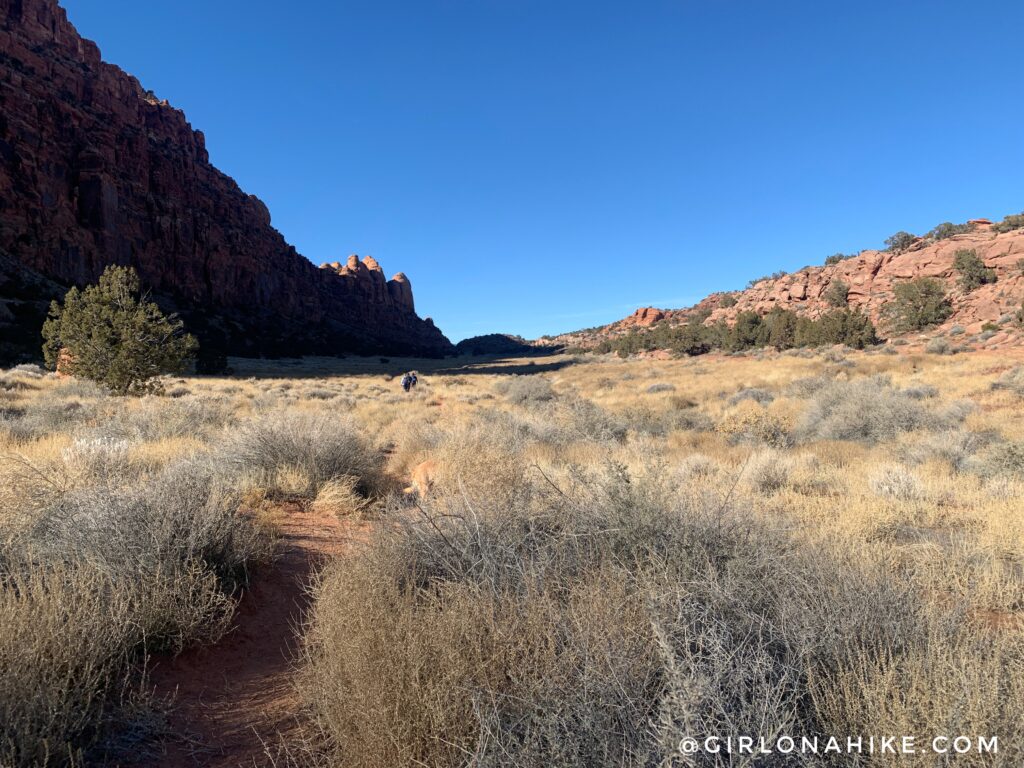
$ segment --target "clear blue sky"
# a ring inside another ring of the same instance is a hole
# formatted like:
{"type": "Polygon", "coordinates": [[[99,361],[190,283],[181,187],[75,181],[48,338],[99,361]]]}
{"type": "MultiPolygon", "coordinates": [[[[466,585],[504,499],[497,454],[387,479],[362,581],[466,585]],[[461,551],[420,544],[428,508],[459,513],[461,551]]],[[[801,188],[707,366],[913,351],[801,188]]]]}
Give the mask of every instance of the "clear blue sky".
{"type": "Polygon", "coordinates": [[[763,0],[387,0],[282,2],[259,0],[63,0],[72,20],[105,54],[180,109],[206,134],[212,162],[269,205],[275,226],[314,263],[358,253],[376,256],[388,273],[406,271],[413,283],[419,314],[431,316],[453,340],[494,330],[532,337],[613,321],[642,305],[679,307],[767,272],[821,262],[828,253],[876,247],[895,230],[925,231],[940,221],[1003,215],[1024,210],[1024,102],[1022,98],[1024,3],[881,0],[850,2],[763,0]]]}

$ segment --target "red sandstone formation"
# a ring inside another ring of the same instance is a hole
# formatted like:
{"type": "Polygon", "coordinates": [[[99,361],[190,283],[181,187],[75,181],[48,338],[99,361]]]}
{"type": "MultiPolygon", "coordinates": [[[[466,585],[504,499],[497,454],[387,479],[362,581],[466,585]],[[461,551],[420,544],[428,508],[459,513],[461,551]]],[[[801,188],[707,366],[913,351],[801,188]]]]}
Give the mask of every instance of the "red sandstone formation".
{"type": "Polygon", "coordinates": [[[411,285],[401,272],[388,282],[375,261],[353,258],[341,269],[319,269],[299,254],[271,225],[269,209],[210,164],[202,133],[191,128],[183,113],[145,91],[135,78],[103,60],[95,43],[81,38],[55,0],[0,0],[0,356],[20,339],[38,350],[39,308],[54,289],[93,281],[108,264],[133,264],[161,303],[180,312],[201,340],[246,353],[328,353],[356,351],[436,355],[452,352],[451,344],[431,322],[415,316],[411,285]],[[23,291],[26,283],[47,288],[38,295],[23,291]]]}
{"type": "Polygon", "coordinates": [[[651,307],[637,309],[633,314],[618,323],[624,328],[633,327],[648,327],[665,319],[667,315],[665,311],[651,307]]]}
{"type": "Polygon", "coordinates": [[[849,286],[849,306],[864,312],[888,335],[881,311],[893,299],[893,286],[899,282],[918,277],[936,278],[945,284],[954,312],[944,324],[928,333],[945,333],[957,325],[963,328],[966,335],[979,333],[987,322],[999,325],[999,330],[981,343],[989,348],[1021,343],[1024,339],[1010,317],[1020,310],[1024,296],[1024,228],[997,235],[988,219],[976,219],[972,232],[937,241],[920,239],[904,253],[867,250],[854,257],[829,266],[810,267],[778,278],[767,278],[742,291],[712,294],[693,307],[680,310],[639,309],[631,316],[593,332],[567,334],[539,343],[592,346],[601,341],[659,321],[684,322],[695,313],[708,312],[707,324],[722,320],[731,323],[740,311],[755,311],[764,315],[776,306],[814,318],[832,310],[824,297],[831,281],[841,280],[849,286]],[[972,249],[996,273],[997,281],[966,293],[958,284],[959,275],[953,268],[955,253],[961,249],[972,249]],[[723,307],[723,298],[730,295],[736,302],[723,307]]]}

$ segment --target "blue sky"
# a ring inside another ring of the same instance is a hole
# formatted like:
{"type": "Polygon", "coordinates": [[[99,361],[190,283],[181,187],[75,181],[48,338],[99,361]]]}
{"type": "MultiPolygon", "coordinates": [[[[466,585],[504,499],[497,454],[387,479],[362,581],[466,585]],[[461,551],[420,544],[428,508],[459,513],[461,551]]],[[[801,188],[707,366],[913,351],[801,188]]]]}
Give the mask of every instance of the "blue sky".
{"type": "Polygon", "coordinates": [[[212,162],[269,205],[275,226],[316,264],[356,253],[375,256],[389,274],[404,270],[413,282],[419,314],[432,317],[453,340],[497,330],[531,337],[610,322],[643,305],[678,307],[776,269],[794,270],[832,254],[876,246],[900,228],[921,233],[941,221],[1003,215],[1024,210],[1024,110],[1019,83],[1024,67],[1024,2],[868,1],[851,3],[750,0],[381,0],[287,3],[258,0],[62,0],[72,20],[105,54],[180,109],[206,134],[212,162]]]}

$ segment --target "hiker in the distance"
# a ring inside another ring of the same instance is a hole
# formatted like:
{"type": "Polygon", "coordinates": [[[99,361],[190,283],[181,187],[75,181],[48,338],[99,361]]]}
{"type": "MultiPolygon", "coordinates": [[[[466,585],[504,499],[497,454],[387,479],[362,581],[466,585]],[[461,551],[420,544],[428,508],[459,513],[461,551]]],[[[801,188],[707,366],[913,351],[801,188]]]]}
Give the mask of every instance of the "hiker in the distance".
{"type": "Polygon", "coordinates": [[[411,388],[415,388],[418,383],[418,374],[414,371],[409,374],[411,378],[411,388]]]}
{"type": "Polygon", "coordinates": [[[409,392],[412,385],[412,379],[411,374],[407,373],[403,375],[401,381],[401,385],[404,391],[407,393],[409,392]]]}

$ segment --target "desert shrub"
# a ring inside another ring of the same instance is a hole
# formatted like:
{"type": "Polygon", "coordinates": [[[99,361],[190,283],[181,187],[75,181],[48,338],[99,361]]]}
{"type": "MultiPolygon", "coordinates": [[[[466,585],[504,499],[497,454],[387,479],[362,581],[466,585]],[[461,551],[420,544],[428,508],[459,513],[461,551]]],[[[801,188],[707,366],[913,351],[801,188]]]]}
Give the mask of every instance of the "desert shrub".
{"type": "Polygon", "coordinates": [[[131,408],[121,408],[105,414],[103,418],[95,419],[93,425],[83,431],[86,436],[137,441],[155,441],[168,438],[191,437],[211,437],[223,427],[234,421],[233,410],[229,402],[222,398],[209,396],[186,396],[170,399],[152,396],[144,396],[135,402],[131,408]]]}
{"type": "Polygon", "coordinates": [[[987,267],[974,249],[957,249],[954,258],[954,267],[961,275],[958,283],[964,291],[969,292],[974,290],[982,285],[996,282],[996,274],[994,270],[987,267]]]}
{"type": "Polygon", "coordinates": [[[272,413],[258,420],[243,424],[229,434],[221,451],[222,461],[236,473],[253,476],[256,481],[276,490],[288,490],[313,497],[327,481],[347,477],[358,478],[359,491],[367,495],[377,491],[383,484],[381,455],[370,446],[350,419],[337,416],[284,411],[272,413]],[[278,485],[282,473],[291,473],[293,482],[278,485]]]}
{"type": "Polygon", "coordinates": [[[989,432],[974,432],[961,429],[927,435],[913,446],[905,457],[912,462],[921,462],[933,459],[938,459],[948,463],[953,472],[959,473],[979,468],[975,454],[995,441],[997,436],[989,432]]]}
{"type": "Polygon", "coordinates": [[[902,390],[904,395],[916,400],[929,399],[937,397],[939,393],[938,388],[932,385],[923,384],[908,387],[902,390]]]}
{"type": "Polygon", "coordinates": [[[887,238],[884,242],[888,250],[897,253],[902,253],[912,246],[918,239],[915,235],[904,231],[900,231],[887,238]]]}
{"type": "Polygon", "coordinates": [[[0,594],[0,764],[7,766],[36,766],[64,764],[83,760],[83,751],[93,744],[108,715],[109,698],[128,692],[132,684],[127,656],[140,639],[133,622],[136,607],[131,585],[115,583],[110,578],[87,566],[79,568],[6,574],[0,594]]]}
{"type": "Polygon", "coordinates": [[[305,399],[316,400],[333,400],[339,393],[335,390],[316,387],[312,387],[301,392],[301,397],[305,399]]]}
{"type": "Polygon", "coordinates": [[[495,385],[495,391],[503,396],[511,403],[524,406],[549,402],[556,398],[556,394],[549,380],[541,376],[526,376],[514,375],[510,378],[499,380],[495,385]]]}
{"type": "Polygon", "coordinates": [[[691,454],[682,460],[676,470],[676,474],[682,482],[689,482],[697,478],[705,478],[715,476],[719,471],[719,466],[714,460],[707,456],[702,454],[691,454]]]}
{"type": "Polygon", "coordinates": [[[524,453],[533,443],[544,443],[557,446],[578,438],[582,429],[599,429],[596,425],[567,422],[563,417],[557,420],[528,413],[482,409],[480,421],[456,424],[447,432],[429,456],[437,461],[437,471],[434,476],[434,488],[437,493],[465,493],[511,504],[529,490],[527,478],[531,463],[524,453]]]}
{"type": "Polygon", "coordinates": [[[988,474],[1003,475],[1024,479],[1024,442],[1005,442],[998,444],[988,453],[980,467],[981,471],[988,474]]]}
{"type": "Polygon", "coordinates": [[[358,520],[366,516],[372,503],[358,489],[358,478],[351,476],[345,476],[329,480],[321,486],[311,506],[315,511],[335,515],[341,518],[353,518],[358,520]]]}
{"type": "Polygon", "coordinates": [[[901,333],[920,330],[940,323],[947,319],[953,311],[942,283],[934,279],[921,277],[896,284],[894,288],[894,301],[886,307],[885,314],[891,323],[894,330],[901,333]]]}
{"type": "Polygon", "coordinates": [[[24,364],[19,364],[10,369],[10,373],[33,378],[41,378],[46,375],[46,371],[38,365],[29,363],[22,363],[24,364]]]}
{"type": "Polygon", "coordinates": [[[847,440],[873,443],[891,439],[901,433],[922,430],[950,429],[960,423],[967,415],[956,403],[944,408],[930,408],[905,392],[894,388],[886,378],[877,376],[849,381],[833,381],[819,388],[809,398],[808,406],[796,426],[795,435],[799,440],[847,440]]]}
{"type": "Polygon", "coordinates": [[[724,308],[729,308],[735,306],[737,303],[737,299],[731,294],[726,294],[720,299],[719,305],[724,308]]]}
{"type": "Polygon", "coordinates": [[[669,402],[673,408],[682,410],[696,408],[698,405],[698,401],[686,395],[674,395],[669,398],[669,402]]]}
{"type": "Polygon", "coordinates": [[[842,308],[848,306],[848,298],[850,289],[849,285],[839,278],[835,278],[829,282],[828,287],[823,295],[824,299],[831,307],[838,308],[842,308]]]}
{"type": "Polygon", "coordinates": [[[754,454],[749,458],[743,471],[743,478],[747,485],[754,491],[761,494],[770,495],[788,487],[794,466],[793,460],[777,451],[771,450],[763,450],[754,454]]]}
{"type": "Polygon", "coordinates": [[[855,258],[858,254],[849,254],[837,253],[826,257],[824,262],[825,266],[832,266],[840,263],[845,260],[855,258]]]}
{"type": "Polygon", "coordinates": [[[657,410],[643,406],[628,407],[622,412],[620,422],[624,429],[640,434],[655,436],[664,436],[674,431],[689,431],[704,432],[715,428],[711,418],[702,410],[695,408],[657,410]]]}
{"type": "Polygon", "coordinates": [[[23,407],[0,412],[0,432],[6,432],[15,442],[25,442],[38,439],[48,435],[72,432],[79,426],[95,418],[99,410],[97,404],[88,400],[68,399],[53,393],[45,393],[33,399],[23,407]]]}
{"type": "MultiPolygon", "coordinates": [[[[682,736],[732,733],[791,734],[878,733],[897,721],[924,734],[965,718],[971,733],[1015,732],[1022,685],[1012,671],[1024,656],[1024,649],[990,634],[971,634],[955,621],[930,622],[914,585],[900,583],[865,550],[845,543],[802,548],[748,514],[707,498],[700,490],[676,495],[655,468],[634,474],[612,463],[559,489],[518,496],[512,504],[460,493],[431,499],[416,516],[397,517],[368,543],[325,571],[314,586],[316,601],[308,621],[300,689],[309,717],[310,741],[323,763],[346,768],[431,765],[608,766],[673,764],[682,736]],[[993,696],[966,709],[956,668],[993,696]]],[[[787,759],[785,765],[820,765],[820,756],[787,759]]],[[[694,765],[719,765],[715,755],[696,755],[694,765]]]]}
{"type": "MultiPolygon", "coordinates": [[[[485,497],[429,511],[431,520],[411,521],[393,535],[380,537],[342,566],[328,572],[317,585],[317,609],[309,624],[303,692],[326,743],[343,766],[460,765],[469,754],[481,765],[621,765],[660,751],[648,725],[658,711],[663,670],[687,658],[701,668],[731,658],[732,670],[718,669],[725,694],[727,671],[762,692],[786,690],[784,666],[764,677],[756,663],[765,656],[758,633],[748,633],[766,596],[736,589],[731,631],[715,638],[722,653],[698,650],[684,639],[687,627],[698,628],[724,598],[709,590],[685,597],[670,586],[676,580],[709,585],[708,568],[723,548],[740,553],[742,545],[734,526],[724,526],[721,534],[692,520],[671,523],[656,507],[657,497],[641,495],[648,483],[604,482],[593,494],[529,513],[523,507],[496,510],[485,497]]],[[[735,694],[722,702],[741,723],[759,716],[735,694]]],[[[726,712],[708,707],[698,709],[710,721],[726,712]]],[[[771,562],[758,559],[755,571],[771,562]]]]}
{"type": "Polygon", "coordinates": [[[269,556],[269,542],[250,516],[239,514],[237,497],[227,490],[211,462],[183,461],[145,478],[124,470],[121,446],[81,442],[45,465],[7,458],[0,503],[7,512],[15,494],[19,507],[32,515],[0,542],[0,764],[13,765],[65,764],[78,759],[113,726],[123,696],[142,698],[145,691],[137,672],[144,654],[162,650],[177,652],[192,644],[215,641],[227,630],[234,606],[230,596],[250,565],[269,556]]]}
{"type": "Polygon", "coordinates": [[[213,576],[196,565],[170,574],[141,574],[134,580],[118,579],[82,560],[73,563],[23,569],[5,574],[0,603],[0,762],[15,766],[60,765],[82,760],[83,754],[99,740],[116,731],[121,700],[145,698],[137,670],[141,655],[146,651],[217,639],[227,628],[232,606],[213,576]]]}
{"type": "Polygon", "coordinates": [[[790,425],[786,420],[751,400],[739,402],[736,409],[726,414],[716,425],[716,430],[725,435],[734,443],[762,443],[777,447],[784,447],[790,443],[790,425]]]}
{"type": "Polygon", "coordinates": [[[568,397],[563,400],[558,411],[558,422],[567,431],[565,437],[570,440],[607,441],[620,441],[624,439],[629,425],[627,421],[609,412],[586,398],[578,397],[568,397]]]}
{"type": "Polygon", "coordinates": [[[883,497],[907,501],[915,500],[923,498],[924,492],[923,486],[916,476],[904,467],[897,465],[892,465],[880,469],[871,476],[869,484],[875,494],[883,497]]]}
{"type": "Polygon", "coordinates": [[[991,388],[996,391],[1001,390],[1007,390],[1024,397],[1024,366],[1018,366],[1003,373],[996,381],[991,384],[991,388]]]}
{"type": "Polygon", "coordinates": [[[388,447],[391,452],[390,462],[392,466],[402,471],[428,458],[432,453],[445,439],[445,433],[438,425],[419,419],[401,419],[394,422],[381,434],[382,440],[388,447]]]}
{"type": "Polygon", "coordinates": [[[908,646],[898,651],[886,641],[881,647],[852,649],[835,667],[816,681],[813,704],[834,733],[863,733],[884,723],[898,723],[909,732],[943,733],[955,730],[967,733],[1009,732],[1014,734],[1005,751],[1000,738],[999,755],[962,755],[964,762],[974,766],[998,765],[1009,766],[1019,763],[1019,726],[1013,723],[1015,706],[1006,699],[1020,701],[1024,690],[1018,677],[1000,672],[1007,660],[1020,661],[1022,644],[1001,632],[954,624],[946,617],[918,617],[908,646]],[[965,691],[986,691],[965,707],[965,691]],[[924,645],[929,634],[934,639],[927,650],[924,645]]]}
{"type": "Polygon", "coordinates": [[[808,398],[830,384],[832,379],[823,375],[818,376],[797,378],[790,382],[786,389],[786,394],[792,397],[801,398],[808,398]]]}
{"type": "Polygon", "coordinates": [[[1000,222],[993,224],[993,230],[998,233],[1008,232],[1017,229],[1024,228],[1024,213],[1018,214],[1008,215],[1000,222]]]}
{"type": "Polygon", "coordinates": [[[747,286],[748,288],[753,287],[759,283],[765,281],[774,280],[778,280],[790,274],[784,270],[778,270],[776,272],[749,280],[747,286]]]}
{"type": "MultiPolygon", "coordinates": [[[[45,559],[59,561],[75,555],[87,558],[93,565],[115,577],[129,579],[141,573],[171,572],[180,564],[200,563],[227,583],[242,578],[246,564],[261,557],[267,550],[259,530],[238,514],[239,500],[213,462],[205,458],[176,461],[144,481],[134,480],[123,485],[110,483],[111,472],[98,476],[93,472],[93,480],[107,477],[107,482],[73,487],[49,504],[38,516],[31,534],[31,549],[45,559]]],[[[64,462],[74,462],[74,454],[65,454],[64,462]]],[[[121,466],[116,459],[106,468],[121,466]]]]}
{"type": "Polygon", "coordinates": [[[753,387],[747,387],[741,389],[730,397],[728,401],[730,405],[735,405],[746,400],[751,400],[762,405],[766,405],[774,401],[775,397],[772,393],[765,389],[753,387]]]}
{"type": "Polygon", "coordinates": [[[182,373],[198,348],[194,338],[184,332],[182,323],[174,316],[166,317],[157,305],[140,296],[140,280],[133,268],[109,266],[97,282],[81,291],[74,287],[66,294],[63,304],[53,301],[47,322],[43,325],[44,353],[48,366],[55,369],[62,354],[61,364],[72,375],[100,382],[117,394],[133,394],[153,390],[158,386],[153,380],[163,373],[182,373]]]}
{"type": "Polygon", "coordinates": [[[656,383],[649,386],[647,389],[647,394],[654,394],[668,392],[674,392],[676,389],[675,385],[668,383],[656,383]]]}
{"type": "Polygon", "coordinates": [[[927,233],[926,237],[935,241],[947,239],[956,235],[970,233],[973,229],[973,225],[968,223],[954,224],[951,222],[943,222],[927,233]]]}
{"type": "Polygon", "coordinates": [[[936,354],[943,355],[952,353],[951,346],[948,340],[942,337],[934,337],[925,345],[925,351],[931,354],[936,354]]]}

